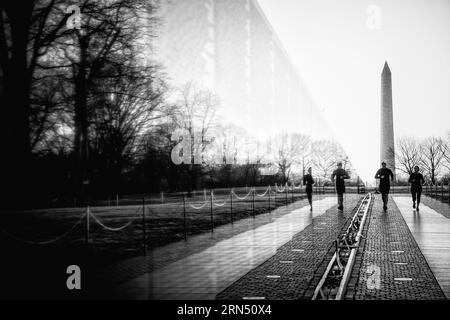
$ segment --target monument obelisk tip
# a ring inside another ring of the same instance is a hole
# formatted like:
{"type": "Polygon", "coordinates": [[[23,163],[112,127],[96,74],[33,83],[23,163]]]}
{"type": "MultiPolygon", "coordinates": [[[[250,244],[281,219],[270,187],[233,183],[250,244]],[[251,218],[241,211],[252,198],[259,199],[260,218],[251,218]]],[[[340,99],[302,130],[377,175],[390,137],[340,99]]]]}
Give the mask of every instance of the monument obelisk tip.
{"type": "Polygon", "coordinates": [[[391,71],[387,62],[386,60],[384,66],[382,73],[383,74],[391,74],[391,71]]]}

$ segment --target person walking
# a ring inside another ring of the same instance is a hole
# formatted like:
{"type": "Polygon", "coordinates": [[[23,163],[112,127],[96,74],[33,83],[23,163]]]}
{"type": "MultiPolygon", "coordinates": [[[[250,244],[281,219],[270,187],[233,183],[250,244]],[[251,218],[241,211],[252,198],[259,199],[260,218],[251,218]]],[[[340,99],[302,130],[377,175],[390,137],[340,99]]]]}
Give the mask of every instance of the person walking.
{"type": "Polygon", "coordinates": [[[305,189],[307,196],[308,201],[310,205],[310,209],[312,212],[313,208],[312,203],[312,198],[313,186],[315,183],[315,182],[312,176],[312,169],[310,166],[307,171],[308,173],[303,176],[303,185],[307,186],[306,187],[305,189]]]}
{"type": "Polygon", "coordinates": [[[419,211],[419,206],[421,198],[422,190],[422,186],[424,183],[424,178],[422,174],[421,175],[419,166],[414,166],[414,171],[410,176],[408,181],[411,185],[411,191],[413,203],[413,208],[419,211]],[[417,204],[416,206],[416,202],[417,200],[417,204]]]}
{"type": "Polygon", "coordinates": [[[381,168],[376,172],[375,179],[379,179],[379,190],[382,195],[383,206],[383,210],[386,211],[387,209],[388,200],[390,189],[390,185],[391,179],[393,182],[394,176],[392,170],[388,168],[387,167],[386,161],[382,161],[382,168],[381,168]]]}
{"type": "Polygon", "coordinates": [[[338,162],[337,165],[337,169],[334,170],[331,176],[331,180],[335,183],[335,187],[337,195],[338,201],[338,210],[343,211],[343,195],[345,192],[345,179],[349,179],[350,178],[346,170],[342,168],[342,162],[338,162]]]}

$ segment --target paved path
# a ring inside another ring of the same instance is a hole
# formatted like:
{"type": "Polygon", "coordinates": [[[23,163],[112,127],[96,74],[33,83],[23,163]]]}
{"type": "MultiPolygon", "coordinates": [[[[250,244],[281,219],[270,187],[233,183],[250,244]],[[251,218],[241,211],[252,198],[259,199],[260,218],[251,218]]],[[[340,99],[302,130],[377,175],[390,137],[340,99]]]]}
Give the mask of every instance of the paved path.
{"type": "Polygon", "coordinates": [[[413,211],[411,197],[394,197],[395,202],[420,248],[436,278],[448,299],[450,298],[450,220],[424,204],[420,204],[420,211],[413,211]]]}
{"type": "Polygon", "coordinates": [[[262,298],[269,300],[286,300],[309,299],[313,296],[309,289],[313,286],[312,282],[316,279],[316,275],[320,278],[325,270],[320,267],[324,261],[328,264],[327,255],[334,248],[333,244],[343,228],[348,224],[358,202],[363,196],[355,195],[345,195],[344,206],[344,212],[339,212],[336,205],[330,208],[323,214],[314,217],[313,221],[306,228],[295,235],[292,240],[277,249],[276,254],[235,282],[216,297],[220,300],[234,300],[262,298]]]}
{"type": "MultiPolygon", "coordinates": [[[[431,300],[446,299],[432,271],[414,238],[397,205],[404,211],[402,201],[390,199],[387,212],[383,212],[381,196],[376,194],[374,204],[368,222],[368,228],[364,251],[362,255],[362,265],[359,271],[359,278],[356,285],[354,299],[359,300],[431,300]]],[[[411,211],[412,203],[408,201],[407,211],[411,211]]]]}
{"type": "Polygon", "coordinates": [[[247,273],[274,255],[277,249],[291,240],[294,235],[302,230],[311,223],[313,218],[321,215],[336,203],[335,197],[328,197],[314,202],[314,210],[312,214],[307,206],[296,209],[277,218],[272,222],[234,236],[229,239],[223,240],[200,252],[188,256],[152,272],[148,272],[122,284],[117,289],[121,298],[142,299],[215,299],[216,295],[247,273]]]}

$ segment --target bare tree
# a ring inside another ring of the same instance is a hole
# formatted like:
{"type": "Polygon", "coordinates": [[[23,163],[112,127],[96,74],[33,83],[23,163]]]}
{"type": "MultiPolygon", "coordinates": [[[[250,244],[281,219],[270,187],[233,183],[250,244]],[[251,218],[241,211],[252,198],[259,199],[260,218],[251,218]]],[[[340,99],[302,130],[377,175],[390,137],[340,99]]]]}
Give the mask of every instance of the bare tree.
{"type": "Polygon", "coordinates": [[[144,135],[170,113],[171,109],[164,102],[164,95],[167,88],[155,65],[143,69],[139,66],[118,65],[118,71],[120,75],[114,78],[114,74],[108,74],[106,80],[96,81],[94,93],[98,100],[95,113],[91,117],[92,126],[91,141],[92,149],[100,163],[102,170],[108,171],[111,182],[117,189],[124,169],[135,161],[137,156],[142,152],[141,143],[145,143],[144,135]]]}
{"type": "Polygon", "coordinates": [[[450,132],[448,132],[446,137],[441,146],[442,152],[441,150],[444,160],[442,163],[442,164],[449,172],[450,174],[450,132]]]}
{"type": "MultiPolygon", "coordinates": [[[[66,22],[69,15],[64,12],[69,1],[59,0],[30,0],[20,4],[12,0],[1,1],[0,8],[0,83],[1,92],[0,101],[3,111],[3,119],[8,119],[2,123],[1,135],[2,145],[9,155],[2,160],[9,169],[5,177],[10,195],[6,199],[13,203],[14,195],[25,192],[23,181],[29,179],[31,154],[34,142],[31,137],[34,132],[30,127],[30,121],[37,120],[31,109],[31,96],[36,80],[36,74],[41,69],[40,62],[57,40],[71,32],[66,27],[66,22]]],[[[47,111],[51,106],[47,104],[43,109],[47,111]]]]}
{"type": "Polygon", "coordinates": [[[420,145],[419,145],[418,141],[413,138],[405,137],[406,138],[401,138],[397,141],[397,145],[395,155],[396,159],[397,169],[409,175],[414,172],[414,167],[419,164],[423,162],[423,158],[420,145]]]}
{"type": "Polygon", "coordinates": [[[98,88],[102,86],[98,82],[108,82],[121,77],[130,78],[133,68],[138,68],[136,44],[145,34],[148,29],[140,23],[142,17],[153,10],[152,3],[142,0],[135,1],[129,0],[103,0],[99,1],[87,0],[80,4],[80,10],[82,14],[82,25],[80,30],[75,29],[68,35],[58,40],[56,44],[48,54],[49,58],[42,62],[43,68],[55,70],[65,74],[72,91],[73,105],[74,151],[76,159],[75,177],[78,193],[82,198],[84,194],[84,184],[89,181],[89,154],[92,125],[99,105],[98,88]]]}
{"type": "Polygon", "coordinates": [[[190,185],[190,191],[196,187],[197,180],[201,170],[201,165],[205,163],[205,149],[213,140],[210,134],[217,121],[216,111],[220,103],[218,98],[214,93],[209,90],[197,87],[193,82],[189,82],[177,91],[176,103],[176,109],[172,116],[173,121],[178,128],[185,130],[189,136],[190,140],[191,163],[188,165],[189,169],[190,185]]]}
{"type": "Polygon", "coordinates": [[[332,141],[322,140],[313,142],[312,147],[312,159],[314,170],[319,176],[325,180],[329,179],[333,170],[336,166],[337,161],[341,160],[342,162],[346,156],[342,153],[337,143],[332,141]]]}
{"type": "Polygon", "coordinates": [[[440,138],[432,137],[427,139],[421,143],[420,149],[424,157],[421,159],[421,163],[430,179],[433,184],[435,184],[437,180],[437,176],[442,165],[444,157],[443,148],[442,146],[444,141],[440,138]]]}
{"type": "Polygon", "coordinates": [[[279,172],[281,176],[281,183],[285,183],[290,180],[290,175],[292,168],[293,164],[301,164],[301,161],[306,154],[306,152],[310,143],[310,137],[305,135],[299,134],[282,134],[277,136],[275,140],[274,152],[275,161],[278,167],[279,172]]]}

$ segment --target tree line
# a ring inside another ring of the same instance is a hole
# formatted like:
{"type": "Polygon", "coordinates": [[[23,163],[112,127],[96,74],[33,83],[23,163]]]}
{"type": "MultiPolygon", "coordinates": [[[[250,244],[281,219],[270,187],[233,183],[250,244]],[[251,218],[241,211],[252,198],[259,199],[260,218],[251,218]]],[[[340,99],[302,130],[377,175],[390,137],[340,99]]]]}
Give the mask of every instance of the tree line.
{"type": "Polygon", "coordinates": [[[400,172],[400,176],[403,176],[403,180],[412,173],[414,172],[414,167],[418,165],[421,169],[427,182],[432,184],[441,183],[449,183],[450,179],[450,133],[449,131],[445,137],[438,137],[434,136],[423,139],[419,139],[412,137],[403,137],[397,140],[395,152],[396,168],[400,172]]]}

